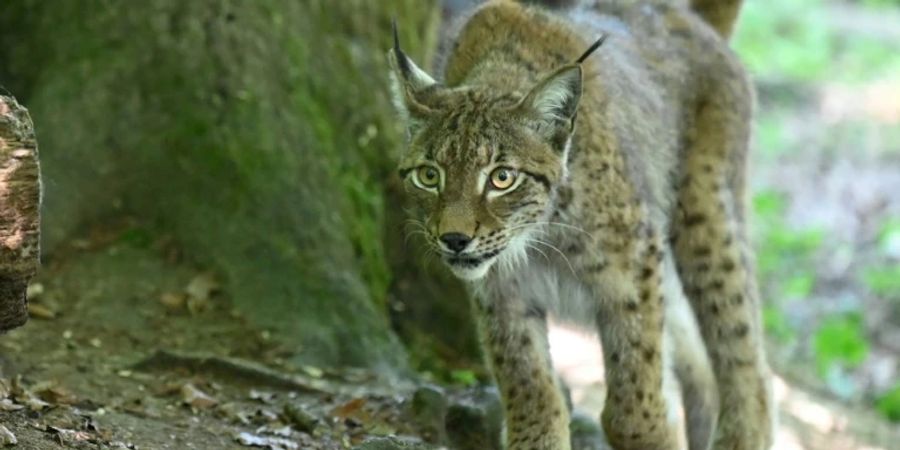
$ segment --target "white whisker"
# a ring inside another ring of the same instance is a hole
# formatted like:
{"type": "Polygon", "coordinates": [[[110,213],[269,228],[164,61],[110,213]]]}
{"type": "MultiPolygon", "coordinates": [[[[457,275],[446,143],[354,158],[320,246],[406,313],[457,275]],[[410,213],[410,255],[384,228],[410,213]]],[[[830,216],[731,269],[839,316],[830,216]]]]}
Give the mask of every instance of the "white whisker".
{"type": "Polygon", "coordinates": [[[561,256],[568,266],[573,276],[577,276],[573,266],[565,254],[559,249],[555,246],[547,242],[536,239],[532,239],[533,242],[544,245],[544,246],[548,247],[556,252],[561,256]]]}
{"type": "Polygon", "coordinates": [[[525,244],[528,248],[533,250],[539,253],[543,256],[545,260],[550,261],[549,257],[541,250],[537,247],[531,244],[532,241],[530,241],[525,243],[525,244]]]}
{"type": "Polygon", "coordinates": [[[545,226],[556,226],[560,227],[574,230],[584,234],[590,237],[594,236],[582,228],[568,224],[557,222],[553,222],[545,221],[543,222],[527,222],[522,224],[516,225],[507,229],[508,231],[512,231],[518,229],[536,225],[545,226]]]}

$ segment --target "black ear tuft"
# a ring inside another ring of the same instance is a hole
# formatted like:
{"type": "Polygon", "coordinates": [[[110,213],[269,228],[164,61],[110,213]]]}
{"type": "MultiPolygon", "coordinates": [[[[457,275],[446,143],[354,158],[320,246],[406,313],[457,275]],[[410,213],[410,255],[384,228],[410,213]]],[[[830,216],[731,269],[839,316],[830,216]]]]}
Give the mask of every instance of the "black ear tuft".
{"type": "Polygon", "coordinates": [[[393,18],[392,19],[392,30],[393,34],[394,46],[395,51],[400,52],[400,43],[398,33],[397,22],[395,17],[393,18]]]}
{"type": "Polygon", "coordinates": [[[391,84],[392,96],[395,106],[402,117],[407,120],[409,127],[417,120],[427,116],[431,111],[422,95],[428,88],[437,84],[433,78],[415,64],[401,49],[398,28],[395,18],[392,22],[393,46],[388,53],[388,61],[391,67],[391,84]]]}
{"type": "Polygon", "coordinates": [[[400,47],[400,43],[396,18],[392,18],[392,28],[394,44],[394,51],[397,58],[397,62],[404,78],[408,78],[411,70],[409,64],[408,58],[407,57],[400,47]]]}
{"type": "Polygon", "coordinates": [[[593,53],[603,44],[607,37],[607,34],[603,34],[576,60],[576,64],[581,64],[593,53]]]}

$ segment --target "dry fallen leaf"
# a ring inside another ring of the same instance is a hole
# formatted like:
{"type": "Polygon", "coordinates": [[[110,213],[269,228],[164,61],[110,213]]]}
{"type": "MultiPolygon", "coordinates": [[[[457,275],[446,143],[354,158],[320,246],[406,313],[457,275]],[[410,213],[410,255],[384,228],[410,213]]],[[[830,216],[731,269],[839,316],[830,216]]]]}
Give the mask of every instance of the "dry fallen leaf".
{"type": "Polygon", "coordinates": [[[231,421],[246,425],[250,424],[249,417],[253,414],[248,411],[240,409],[235,403],[223,403],[217,409],[217,413],[222,416],[231,421]]]}
{"type": "Polygon", "coordinates": [[[284,437],[290,437],[292,431],[291,427],[286,425],[282,427],[273,429],[268,429],[265,431],[269,432],[274,435],[284,437]]]}
{"type": "Polygon", "coordinates": [[[46,382],[32,387],[32,392],[42,400],[50,404],[57,405],[62,404],[69,405],[75,403],[77,399],[74,394],[64,388],[59,386],[52,382],[46,382]]]}
{"type": "Polygon", "coordinates": [[[249,393],[249,398],[251,399],[260,401],[262,403],[269,404],[273,402],[275,397],[275,394],[271,392],[261,391],[256,390],[252,388],[249,393]]]}
{"type": "Polygon", "coordinates": [[[185,289],[185,293],[191,297],[200,300],[208,300],[211,294],[219,290],[219,284],[216,280],[214,274],[210,272],[204,272],[194,277],[188,284],[185,289]]]}
{"type": "Polygon", "coordinates": [[[4,426],[0,424],[0,445],[5,446],[9,446],[14,445],[18,443],[16,436],[9,430],[4,426]]]}
{"type": "Polygon", "coordinates": [[[212,302],[207,298],[201,298],[189,296],[186,301],[187,309],[191,315],[195,315],[207,310],[211,308],[212,302]]]}
{"type": "Polygon", "coordinates": [[[366,398],[357,398],[352,400],[351,400],[336,408],[332,411],[332,415],[338,417],[342,418],[346,418],[355,415],[366,403],[366,398]]]}
{"type": "Polygon", "coordinates": [[[254,413],[254,418],[257,419],[253,421],[258,423],[262,422],[275,422],[279,420],[279,416],[275,412],[265,409],[258,409],[254,413]]]}
{"type": "Polygon", "coordinates": [[[96,423],[92,416],[82,416],[82,421],[79,427],[83,430],[93,432],[98,432],[99,428],[96,423]]]}
{"type": "Polygon", "coordinates": [[[217,400],[208,395],[190,383],[186,383],[181,388],[181,394],[184,403],[192,407],[203,409],[213,407],[218,403],[217,400]]]}
{"type": "Polygon", "coordinates": [[[44,293],[44,286],[40,283],[32,283],[27,286],[26,291],[26,296],[30,301],[36,299],[44,293]]]}
{"type": "Polygon", "coordinates": [[[86,432],[47,425],[45,432],[46,431],[56,435],[60,443],[68,441],[79,442],[91,440],[92,438],[91,434],[86,432]]]}
{"type": "Polygon", "coordinates": [[[38,319],[50,320],[56,318],[56,312],[44,305],[37,303],[28,303],[28,310],[30,317],[38,319]]]}
{"type": "Polygon", "coordinates": [[[14,403],[9,399],[5,398],[0,401],[0,411],[14,411],[19,410],[25,408],[25,406],[14,403]]]}
{"type": "Polygon", "coordinates": [[[267,437],[255,435],[247,432],[240,432],[235,438],[237,442],[245,446],[260,447],[276,450],[289,450],[298,449],[300,446],[296,443],[287,439],[275,437],[267,437]]]}
{"type": "Polygon", "coordinates": [[[52,405],[39,399],[29,394],[27,397],[21,398],[17,402],[28,407],[32,411],[38,412],[52,405]]]}
{"type": "Polygon", "coordinates": [[[322,378],[324,375],[324,371],[319,368],[314,366],[304,365],[301,369],[308,375],[315,378],[322,378]]]}
{"type": "Polygon", "coordinates": [[[284,407],[282,412],[282,416],[299,431],[307,433],[312,433],[319,421],[316,417],[311,414],[300,407],[291,403],[287,403],[284,407]]]}
{"type": "Polygon", "coordinates": [[[186,294],[180,293],[165,292],[160,296],[160,301],[166,309],[173,311],[178,311],[182,310],[185,306],[187,298],[186,294]]]}
{"type": "Polygon", "coordinates": [[[10,395],[13,401],[28,408],[33,411],[40,411],[50,406],[50,404],[40,399],[24,387],[20,377],[13,379],[10,388],[10,395]]]}

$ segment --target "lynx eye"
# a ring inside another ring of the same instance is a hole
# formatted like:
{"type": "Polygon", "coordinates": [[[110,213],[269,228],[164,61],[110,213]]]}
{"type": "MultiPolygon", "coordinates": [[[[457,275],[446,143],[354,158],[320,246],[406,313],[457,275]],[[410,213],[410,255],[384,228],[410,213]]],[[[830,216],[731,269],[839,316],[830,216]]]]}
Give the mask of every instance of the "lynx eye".
{"type": "Polygon", "coordinates": [[[440,173],[436,167],[425,165],[427,166],[422,166],[416,169],[415,174],[415,179],[420,186],[421,187],[427,189],[432,189],[437,188],[440,183],[440,173]]]}
{"type": "Polygon", "coordinates": [[[513,169],[504,167],[500,167],[491,172],[490,179],[492,187],[498,190],[505,190],[510,188],[514,183],[517,177],[517,172],[513,169]]]}

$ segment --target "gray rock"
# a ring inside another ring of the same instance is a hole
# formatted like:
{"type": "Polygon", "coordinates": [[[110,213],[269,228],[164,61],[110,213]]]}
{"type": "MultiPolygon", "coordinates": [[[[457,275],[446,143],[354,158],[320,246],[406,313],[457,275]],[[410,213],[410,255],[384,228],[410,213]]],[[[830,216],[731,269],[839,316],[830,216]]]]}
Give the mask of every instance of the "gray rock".
{"type": "Polygon", "coordinates": [[[357,446],[353,447],[353,450],[434,450],[434,447],[424,443],[417,439],[396,437],[378,437],[369,439],[357,446]]]}
{"type": "Polygon", "coordinates": [[[426,442],[440,444],[446,442],[445,423],[448,406],[448,401],[444,393],[440,388],[430,385],[425,385],[416,390],[411,400],[409,410],[410,420],[426,442]]]}
{"type": "Polygon", "coordinates": [[[581,413],[574,413],[570,423],[571,446],[572,450],[613,450],[606,441],[605,434],[597,419],[581,413]]]}
{"type": "Polygon", "coordinates": [[[501,450],[503,422],[502,407],[499,396],[495,388],[477,388],[468,392],[455,404],[451,406],[448,410],[445,422],[447,435],[453,447],[459,450],[501,450]]]}

